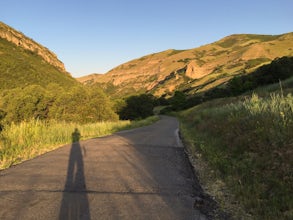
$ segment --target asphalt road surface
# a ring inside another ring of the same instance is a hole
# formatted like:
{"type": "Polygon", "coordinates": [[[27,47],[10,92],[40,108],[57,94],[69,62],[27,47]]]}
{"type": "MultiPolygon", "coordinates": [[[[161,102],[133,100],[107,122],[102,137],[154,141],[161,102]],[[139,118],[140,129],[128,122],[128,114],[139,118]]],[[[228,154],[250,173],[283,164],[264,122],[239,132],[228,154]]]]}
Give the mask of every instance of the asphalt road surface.
{"type": "MultiPolygon", "coordinates": [[[[0,220],[13,219],[51,219],[87,219],[180,219],[206,219],[205,215],[198,210],[195,205],[199,188],[191,168],[185,155],[184,150],[176,134],[178,130],[178,122],[175,118],[163,116],[161,120],[150,126],[117,133],[110,136],[82,141],[67,145],[56,150],[0,172],[0,220]]],[[[80,134],[77,129],[74,134],[77,141],[80,134]]]]}

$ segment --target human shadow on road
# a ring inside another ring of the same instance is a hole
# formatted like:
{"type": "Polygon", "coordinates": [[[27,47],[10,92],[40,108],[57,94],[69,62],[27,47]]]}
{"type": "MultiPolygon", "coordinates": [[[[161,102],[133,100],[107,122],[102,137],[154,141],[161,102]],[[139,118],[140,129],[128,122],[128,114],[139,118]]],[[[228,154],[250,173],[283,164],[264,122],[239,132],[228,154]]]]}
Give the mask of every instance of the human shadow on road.
{"type": "Polygon", "coordinates": [[[60,210],[59,215],[59,219],[65,220],[70,219],[84,219],[89,220],[91,219],[87,194],[84,171],[84,167],[82,151],[79,140],[80,140],[81,135],[78,129],[76,127],[72,135],[72,144],[70,152],[68,163],[67,176],[66,181],[63,192],[63,196],[60,210]]]}

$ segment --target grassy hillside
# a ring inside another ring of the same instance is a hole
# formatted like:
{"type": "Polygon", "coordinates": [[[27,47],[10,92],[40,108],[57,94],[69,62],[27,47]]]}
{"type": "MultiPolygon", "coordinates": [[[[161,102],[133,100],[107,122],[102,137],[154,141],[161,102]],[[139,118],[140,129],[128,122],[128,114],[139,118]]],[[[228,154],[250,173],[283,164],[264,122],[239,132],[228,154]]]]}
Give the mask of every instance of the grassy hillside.
{"type": "Polygon", "coordinates": [[[193,95],[210,89],[223,84],[235,76],[242,74],[248,74],[264,64],[268,64],[277,57],[289,56],[293,56],[293,33],[279,35],[259,35],[247,34],[231,35],[213,43],[189,50],[169,50],[145,56],[125,63],[113,69],[104,75],[98,74],[82,78],[79,80],[85,84],[99,83],[110,95],[118,97],[125,96],[137,93],[142,93],[146,92],[158,96],[172,96],[176,90],[182,91],[188,95],[193,95]]]}
{"type": "Polygon", "coordinates": [[[65,73],[66,73],[66,71],[64,65],[52,51],[38,43],[32,39],[26,36],[22,33],[7,25],[0,21],[0,38],[5,39],[10,42],[17,46],[32,52],[41,56],[43,60],[59,69],[61,71],[65,73]]]}
{"type": "Polygon", "coordinates": [[[58,60],[56,55],[46,48],[10,27],[0,22],[0,132],[3,127],[8,126],[12,123],[20,123],[31,119],[46,120],[51,120],[51,119],[69,122],[87,123],[101,121],[114,121],[118,119],[118,115],[113,111],[113,104],[98,86],[87,88],[77,81],[66,72],[62,62],[58,60]]]}
{"type": "MultiPolygon", "coordinates": [[[[199,171],[203,180],[207,184],[209,189],[219,201],[222,206],[229,210],[232,206],[223,195],[224,188],[218,184],[224,181],[226,185],[235,196],[235,200],[241,204],[249,215],[248,219],[293,219],[293,213],[293,179],[292,175],[293,161],[292,147],[293,139],[293,90],[292,77],[281,84],[277,84],[257,89],[254,94],[249,94],[239,97],[218,99],[197,106],[180,113],[181,130],[189,151],[195,161],[201,160],[207,161],[208,165],[213,171],[211,177],[207,178],[208,174],[206,168],[204,173],[199,171]],[[267,91],[271,91],[270,95],[267,91]]],[[[239,214],[236,219],[245,217],[239,214]]]]}
{"type": "Polygon", "coordinates": [[[64,88],[69,88],[80,84],[68,74],[61,71],[56,67],[52,65],[47,62],[40,56],[36,53],[22,48],[4,39],[0,38],[0,90],[6,89],[10,89],[18,87],[24,87],[30,85],[39,85],[44,87],[51,83],[55,83],[59,85],[64,88]]]}

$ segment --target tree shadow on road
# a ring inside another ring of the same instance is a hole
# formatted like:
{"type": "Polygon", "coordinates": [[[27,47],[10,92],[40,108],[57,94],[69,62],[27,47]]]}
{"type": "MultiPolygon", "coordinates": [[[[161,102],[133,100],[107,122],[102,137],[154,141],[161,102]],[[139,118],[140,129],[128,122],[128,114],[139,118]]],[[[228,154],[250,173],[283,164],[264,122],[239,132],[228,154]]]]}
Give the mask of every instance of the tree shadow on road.
{"type": "MultiPolygon", "coordinates": [[[[91,219],[87,194],[84,171],[84,167],[82,151],[79,140],[81,135],[78,129],[76,127],[72,135],[72,144],[68,164],[67,176],[65,186],[63,192],[63,196],[59,215],[59,219],[65,220],[70,219],[84,219],[89,220],[91,219]]],[[[84,150],[84,154],[86,153],[84,150]]]]}

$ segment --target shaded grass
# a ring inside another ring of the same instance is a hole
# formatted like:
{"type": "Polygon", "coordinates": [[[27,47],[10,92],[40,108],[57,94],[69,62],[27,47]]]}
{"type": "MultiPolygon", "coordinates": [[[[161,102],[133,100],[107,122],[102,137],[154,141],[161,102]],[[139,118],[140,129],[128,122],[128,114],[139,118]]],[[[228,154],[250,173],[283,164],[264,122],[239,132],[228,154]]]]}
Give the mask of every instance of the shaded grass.
{"type": "Polygon", "coordinates": [[[183,135],[183,137],[188,139],[190,154],[196,154],[196,150],[200,152],[212,168],[217,171],[219,177],[223,179],[231,190],[235,195],[237,199],[255,219],[293,219],[293,150],[293,98],[291,94],[285,95],[273,93],[270,96],[262,98],[255,94],[248,98],[235,102],[235,98],[229,99],[221,99],[201,105],[180,113],[180,118],[183,135]]]}
{"type": "Polygon", "coordinates": [[[129,121],[107,122],[103,122],[83,124],[60,122],[51,120],[47,122],[36,120],[32,120],[15,124],[14,123],[9,126],[6,126],[0,134],[0,169],[4,169],[47,152],[55,149],[64,144],[71,143],[72,141],[72,133],[77,127],[81,134],[81,140],[108,135],[118,131],[148,125],[159,119],[155,116],[139,121],[129,121]]]}

